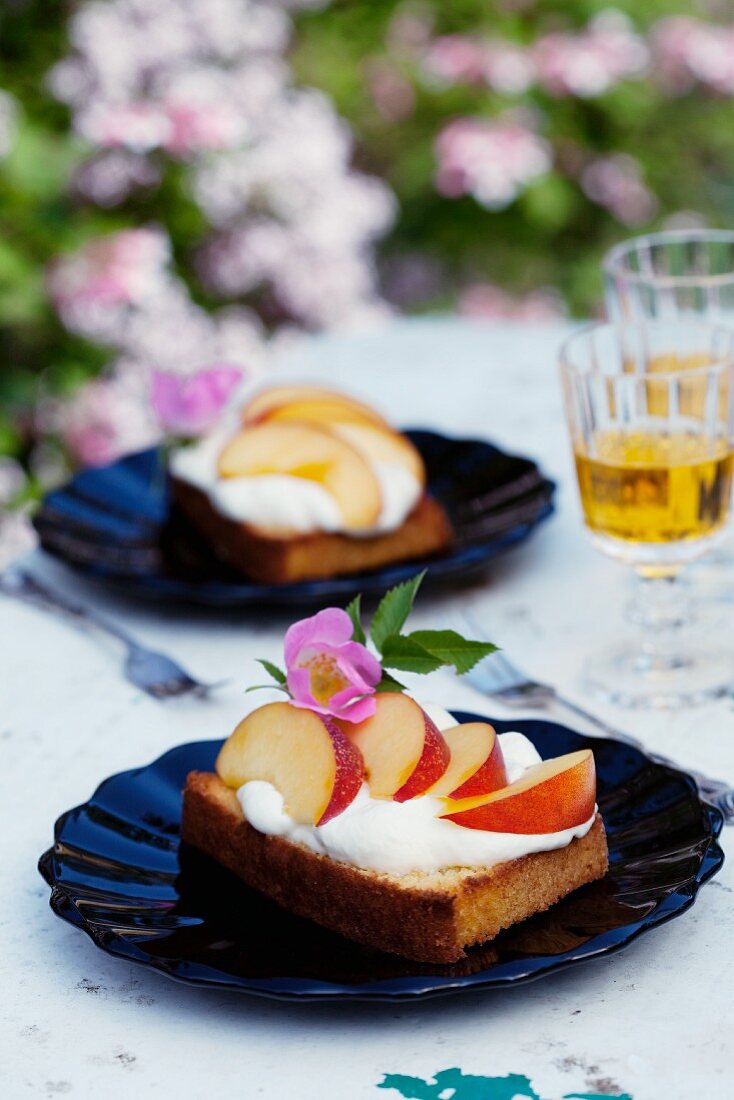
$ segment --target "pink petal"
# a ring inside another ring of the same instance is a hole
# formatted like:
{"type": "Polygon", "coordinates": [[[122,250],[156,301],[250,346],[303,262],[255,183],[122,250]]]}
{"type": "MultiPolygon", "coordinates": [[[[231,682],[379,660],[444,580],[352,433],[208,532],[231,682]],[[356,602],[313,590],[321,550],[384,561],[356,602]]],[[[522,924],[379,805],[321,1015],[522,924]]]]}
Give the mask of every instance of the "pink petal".
{"type": "Polygon", "coordinates": [[[304,701],[292,700],[291,705],[300,709],[308,709],[325,716],[332,716],[332,712],[329,708],[322,706],[315,702],[311,703],[304,701]]]}
{"type": "Polygon", "coordinates": [[[333,694],[328,701],[327,705],[332,712],[338,713],[354,700],[365,694],[356,685],[349,685],[349,686],[333,694]]]}
{"type": "Polygon", "coordinates": [[[346,612],[338,608],[327,608],[308,618],[297,621],[287,630],[284,641],[285,664],[289,669],[297,662],[300,651],[309,646],[320,647],[319,643],[324,643],[328,646],[339,646],[349,641],[353,630],[352,624],[346,612]]]}
{"type": "Polygon", "coordinates": [[[318,707],[319,705],[311,692],[311,678],[309,669],[289,668],[287,678],[287,685],[294,702],[311,707],[318,707]]]}
{"type": "Polygon", "coordinates": [[[242,378],[242,371],[232,366],[222,365],[203,369],[188,377],[168,372],[154,372],[152,384],[152,405],[158,419],[164,429],[175,434],[188,435],[198,435],[212,427],[232,393],[242,378]]]}
{"type": "Polygon", "coordinates": [[[359,685],[362,692],[368,692],[374,690],[382,675],[382,670],[380,662],[365,646],[355,642],[349,642],[340,647],[336,655],[338,667],[351,683],[359,685]]]}
{"type": "Polygon", "coordinates": [[[374,715],[376,711],[376,700],[374,696],[368,696],[352,704],[339,712],[338,717],[343,720],[353,723],[358,723],[374,715]]]}

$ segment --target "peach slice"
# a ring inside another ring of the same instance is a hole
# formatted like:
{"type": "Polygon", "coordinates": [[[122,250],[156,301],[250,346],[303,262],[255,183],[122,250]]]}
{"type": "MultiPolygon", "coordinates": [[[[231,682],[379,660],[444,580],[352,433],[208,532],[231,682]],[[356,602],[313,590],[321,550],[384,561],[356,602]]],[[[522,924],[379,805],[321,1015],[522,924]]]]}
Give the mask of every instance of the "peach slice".
{"type": "Polygon", "coordinates": [[[322,825],[342,812],[355,798],[363,781],[364,763],[358,751],[331,719],[284,702],[263,705],[242,720],[221,748],[216,763],[216,771],[227,786],[236,789],[253,779],[270,782],[283,796],[286,812],[299,824],[322,825]]]}
{"type": "Polygon", "coordinates": [[[361,752],[372,797],[390,799],[400,802],[419,796],[435,783],[448,767],[450,755],[446,742],[435,724],[415,701],[402,693],[379,694],[376,698],[377,709],[373,716],[356,725],[343,722],[339,724],[345,733],[361,752]]]}
{"type": "Polygon", "coordinates": [[[421,456],[409,439],[392,429],[382,425],[334,421],[327,425],[329,431],[343,439],[372,462],[380,462],[403,466],[412,474],[421,485],[425,485],[426,476],[424,464],[421,456]]]}
{"type": "Polygon", "coordinates": [[[353,422],[382,425],[386,426],[384,419],[366,404],[339,392],[312,386],[295,386],[268,387],[253,397],[243,410],[243,424],[251,425],[274,420],[280,421],[353,422]]]}
{"type": "Polygon", "coordinates": [[[530,768],[515,782],[489,795],[459,800],[446,799],[446,811],[439,816],[469,828],[497,832],[524,834],[543,834],[572,828],[587,821],[593,814],[596,796],[595,764],[591,750],[586,749],[543,762],[530,768]]]}
{"type": "Polygon", "coordinates": [[[378,518],[382,504],[379,483],[368,461],[345,441],[316,425],[291,423],[267,423],[240,431],[226,445],[219,458],[218,471],[222,478],[244,477],[271,474],[283,474],[318,482],[335,498],[343,518],[345,527],[352,530],[371,528],[378,518]]]}
{"type": "Polygon", "coordinates": [[[426,792],[432,795],[442,795],[457,799],[488,794],[506,786],[508,782],[503,755],[495,730],[489,723],[475,722],[452,727],[442,733],[449,747],[451,756],[449,766],[443,776],[426,792]]]}

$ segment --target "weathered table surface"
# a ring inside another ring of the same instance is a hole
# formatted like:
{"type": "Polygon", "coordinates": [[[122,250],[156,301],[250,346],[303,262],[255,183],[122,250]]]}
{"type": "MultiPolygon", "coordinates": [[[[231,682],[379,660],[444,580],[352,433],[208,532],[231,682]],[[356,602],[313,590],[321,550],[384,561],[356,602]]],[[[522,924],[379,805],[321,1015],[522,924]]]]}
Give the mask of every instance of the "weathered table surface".
{"type": "MultiPolygon", "coordinates": [[[[55,816],[84,799],[109,774],[147,761],[181,741],[226,735],[248,704],[242,688],[257,677],[254,655],[279,656],[279,638],[287,621],[256,614],[214,614],[127,604],[38,556],[34,565],[48,577],[106,610],[154,645],[174,653],[203,678],[232,678],[215,701],[160,704],[136,692],[119,676],[116,650],[40,612],[0,599],[0,746],[3,776],[2,831],[2,1096],[137,1097],[371,1098],[397,1096],[507,1100],[516,1095],[555,1100],[566,1095],[627,1094],[637,1100],[731,1096],[733,958],[731,865],[703,890],[694,909],[613,956],[512,991],[457,996],[418,1004],[295,1005],[185,987],[100,953],[84,936],[52,916],[35,860],[50,841],[55,816]],[[386,1074],[417,1079],[392,1083],[386,1074]]],[[[630,581],[625,569],[592,550],[582,531],[554,365],[562,327],[486,326],[444,319],[401,323],[365,337],[320,338],[287,360],[281,370],[337,381],[376,401],[398,425],[435,426],[452,433],[485,435],[510,449],[535,456],[559,482],[558,514],[524,545],[496,562],[486,579],[452,595],[424,599],[414,621],[425,626],[444,622],[463,604],[480,613],[494,639],[535,673],[585,701],[577,677],[584,654],[621,629],[622,609],[630,581]]],[[[681,762],[734,780],[734,710],[730,700],[674,714],[619,713],[594,702],[597,710],[681,762]]],[[[446,705],[503,714],[450,675],[435,674],[423,691],[446,705]]],[[[707,602],[704,627],[724,644],[733,604],[712,600],[710,580],[698,581],[707,602]]]]}

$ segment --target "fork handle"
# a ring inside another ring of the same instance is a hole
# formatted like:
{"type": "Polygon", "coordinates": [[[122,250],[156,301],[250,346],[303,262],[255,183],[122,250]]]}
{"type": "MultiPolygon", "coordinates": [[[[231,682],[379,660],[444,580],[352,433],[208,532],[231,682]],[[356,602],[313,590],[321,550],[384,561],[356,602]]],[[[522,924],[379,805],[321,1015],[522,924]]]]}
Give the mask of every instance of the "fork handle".
{"type": "Polygon", "coordinates": [[[114,637],[130,649],[138,648],[137,643],[124,630],[89,608],[68,599],[57,592],[53,591],[23,569],[14,569],[0,576],[0,588],[6,595],[20,599],[37,606],[59,611],[98,628],[114,637]]]}
{"type": "MultiPolygon", "coordinates": [[[[650,752],[641,741],[619,730],[572,701],[554,692],[553,697],[559,704],[594,726],[606,735],[643,751],[656,763],[679,768],[673,761],[662,755],[650,752]]],[[[727,822],[734,821],[734,789],[729,783],[708,777],[699,772],[686,768],[685,771],[694,779],[703,795],[721,810],[727,822]]]]}

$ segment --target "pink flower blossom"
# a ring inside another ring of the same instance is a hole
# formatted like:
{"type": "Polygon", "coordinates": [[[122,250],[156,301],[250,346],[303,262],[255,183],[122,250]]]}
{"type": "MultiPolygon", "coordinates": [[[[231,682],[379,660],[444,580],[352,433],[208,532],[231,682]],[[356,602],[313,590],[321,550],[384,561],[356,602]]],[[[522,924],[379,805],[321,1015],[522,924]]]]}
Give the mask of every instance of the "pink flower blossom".
{"type": "Polygon", "coordinates": [[[155,437],[155,428],[143,406],[114,379],[105,378],[92,380],[79,390],[70,401],[60,407],[55,416],[63,441],[73,460],[83,465],[96,466],[108,464],[124,453],[150,445],[155,437]]]}
{"type": "Polygon", "coordinates": [[[608,209],[618,221],[630,226],[642,225],[653,217],[658,207],[657,199],[644,183],[640,166],[634,158],[623,154],[614,154],[609,156],[597,158],[587,165],[581,176],[581,188],[591,200],[608,209]]]}
{"type": "Polygon", "coordinates": [[[202,369],[187,377],[176,373],[158,371],[154,372],[152,382],[152,405],[155,414],[163,429],[175,436],[194,437],[202,434],[214,426],[227,402],[242,379],[242,373],[238,367],[222,364],[202,369]]]}
{"type": "Polygon", "coordinates": [[[117,104],[95,104],[85,115],[85,135],[89,140],[103,148],[124,147],[135,153],[146,153],[162,145],[170,132],[170,123],[160,106],[149,101],[117,104]]]}
{"type": "Polygon", "coordinates": [[[600,14],[579,34],[553,33],[540,37],[533,48],[533,57],[541,84],[554,96],[572,95],[587,98],[602,94],[622,79],[640,75],[647,64],[648,50],[641,38],[633,31],[627,18],[619,12],[610,10],[600,14]]]}
{"type": "Polygon", "coordinates": [[[47,283],[52,300],[67,326],[76,331],[76,318],[91,310],[130,305],[140,303],[156,290],[162,279],[170,254],[170,246],[164,235],[154,227],[124,230],[92,240],[75,253],[57,258],[49,269],[47,283]]]}
{"type": "Polygon", "coordinates": [[[169,130],[163,143],[166,150],[173,156],[181,157],[197,152],[222,150],[232,147],[242,136],[241,120],[237,112],[231,104],[215,104],[211,105],[181,102],[170,102],[167,107],[169,130]]]}
{"type": "Polygon", "coordinates": [[[550,149],[546,141],[524,125],[509,120],[493,122],[463,117],[450,123],[440,132],[436,142],[437,160],[436,185],[439,192],[450,198],[469,193],[482,205],[490,209],[500,209],[510,204],[530,182],[549,171],[551,164],[550,149]]]}
{"type": "Polygon", "coordinates": [[[428,73],[446,84],[464,83],[479,85],[484,84],[485,72],[486,50],[485,44],[479,40],[465,35],[456,34],[438,37],[431,43],[424,59],[424,66],[428,73]]]}
{"type": "Polygon", "coordinates": [[[411,116],[415,105],[415,94],[412,86],[396,66],[380,58],[366,64],[365,69],[369,91],[375,105],[382,116],[389,121],[399,121],[411,116]]]}
{"type": "Polygon", "coordinates": [[[734,25],[724,26],[712,24],[691,17],[671,17],[658,22],[652,30],[653,53],[656,63],[656,70],[662,83],[671,91],[679,94],[686,91],[697,82],[718,94],[729,95],[734,94],[734,25]]]}
{"type": "MultiPolygon", "coordinates": [[[[277,316],[314,329],[381,313],[371,246],[391,220],[394,203],[386,185],[352,170],[352,134],[326,94],[295,86],[285,53],[292,28],[290,6],[318,7],[325,0],[209,0],[207,5],[175,0],[79,0],[70,22],[71,56],[58,62],[48,77],[55,95],[71,107],[75,131],[94,146],[94,170],[78,172],[79,185],[95,201],[114,206],[136,188],[154,185],[168,157],[184,162],[182,188],[196,202],[208,229],[238,235],[265,219],[280,228],[285,252],[298,260],[273,264],[257,278],[269,300],[277,301],[277,316]],[[314,276],[327,271],[324,286],[314,286],[314,276]],[[328,300],[332,285],[339,288],[339,300],[328,300]]],[[[92,308],[77,298],[62,310],[62,321],[73,330],[119,348],[124,354],[141,357],[137,338],[132,347],[124,308],[112,316],[95,300],[92,308]]],[[[402,117],[411,110],[413,90],[397,71],[384,70],[374,88],[378,106],[390,117],[402,117]]],[[[170,269],[156,301],[142,311],[146,330],[155,313],[170,312],[188,291],[170,269]]],[[[189,300],[188,320],[200,329],[202,308],[189,300]]],[[[207,253],[213,234],[203,233],[201,253],[207,253]]],[[[207,289],[220,290],[212,276],[207,289]]]]}
{"type": "Polygon", "coordinates": [[[374,715],[376,708],[374,693],[382,673],[380,663],[366,647],[352,640],[353,624],[346,612],[337,608],[328,608],[311,617],[294,623],[285,634],[284,648],[288,688],[295,706],[355,723],[374,715]]]}
{"type": "Polygon", "coordinates": [[[482,40],[462,35],[449,35],[434,39],[423,58],[423,65],[428,75],[448,85],[462,83],[479,86],[485,85],[505,94],[518,94],[526,90],[534,79],[534,64],[529,51],[512,43],[497,39],[482,40]]]}

